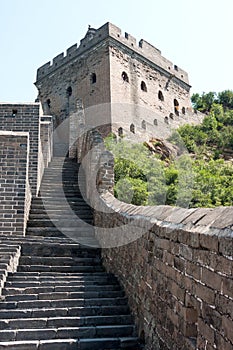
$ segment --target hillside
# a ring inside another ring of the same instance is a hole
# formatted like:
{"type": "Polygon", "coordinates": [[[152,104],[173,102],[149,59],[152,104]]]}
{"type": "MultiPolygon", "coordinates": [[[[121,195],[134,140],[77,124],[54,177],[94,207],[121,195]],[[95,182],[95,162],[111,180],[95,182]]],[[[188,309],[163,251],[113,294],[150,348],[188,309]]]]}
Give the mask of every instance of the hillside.
{"type": "Polygon", "coordinates": [[[131,144],[123,139],[118,143],[114,137],[108,137],[106,141],[107,148],[112,151],[115,157],[115,194],[120,200],[138,205],[159,205],[163,204],[176,205],[184,207],[202,207],[233,206],[233,92],[228,90],[217,94],[212,92],[200,95],[196,94],[192,96],[193,108],[206,114],[202,124],[194,126],[188,124],[181,127],[173,133],[168,141],[156,139],[142,144],[131,144]]]}

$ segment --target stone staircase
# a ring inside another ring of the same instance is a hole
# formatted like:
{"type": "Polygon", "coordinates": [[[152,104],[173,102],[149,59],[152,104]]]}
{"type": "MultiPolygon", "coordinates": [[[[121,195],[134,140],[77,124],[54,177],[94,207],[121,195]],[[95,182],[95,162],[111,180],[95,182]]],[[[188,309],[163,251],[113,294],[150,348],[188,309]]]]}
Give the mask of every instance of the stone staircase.
{"type": "MultiPolygon", "coordinates": [[[[77,179],[79,167],[76,163],[66,159],[61,173],[62,158],[55,158],[45,171],[40,192],[40,197],[33,199],[27,231],[27,236],[23,238],[18,236],[6,237],[0,237],[0,245],[17,247],[21,245],[21,255],[17,271],[9,272],[2,293],[0,304],[0,349],[15,350],[64,350],[69,349],[92,350],[122,349],[135,350],[141,349],[136,333],[134,323],[127,303],[127,299],[116,277],[106,272],[101,263],[101,252],[95,239],[90,208],[83,198],[77,179]]],[[[84,184],[85,179],[83,173],[79,177],[79,184],[84,184]]]]}

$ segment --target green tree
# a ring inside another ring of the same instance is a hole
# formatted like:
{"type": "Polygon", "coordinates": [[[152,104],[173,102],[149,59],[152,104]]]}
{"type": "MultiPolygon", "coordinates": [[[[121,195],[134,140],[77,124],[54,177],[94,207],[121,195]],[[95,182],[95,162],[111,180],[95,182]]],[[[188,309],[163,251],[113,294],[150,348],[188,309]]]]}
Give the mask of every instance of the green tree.
{"type": "Polygon", "coordinates": [[[229,90],[227,90],[220,92],[218,95],[218,103],[222,105],[224,109],[224,110],[229,109],[233,109],[233,91],[229,90]]]}
{"type": "Polygon", "coordinates": [[[200,95],[197,93],[193,94],[191,98],[191,101],[195,110],[198,110],[204,113],[206,113],[210,112],[211,107],[213,103],[217,101],[216,99],[217,97],[215,92],[204,93],[203,91],[202,95],[200,95]]]}

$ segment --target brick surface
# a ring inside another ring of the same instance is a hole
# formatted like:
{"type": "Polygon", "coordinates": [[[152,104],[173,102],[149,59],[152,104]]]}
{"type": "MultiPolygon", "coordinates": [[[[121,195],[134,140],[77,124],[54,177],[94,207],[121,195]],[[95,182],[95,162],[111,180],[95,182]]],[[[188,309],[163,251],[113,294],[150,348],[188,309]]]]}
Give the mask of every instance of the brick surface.
{"type": "Polygon", "coordinates": [[[0,220],[2,225],[0,227],[0,234],[17,234],[22,235],[25,233],[27,217],[29,208],[26,207],[26,200],[30,198],[30,191],[28,181],[28,167],[29,145],[29,136],[27,133],[17,132],[6,132],[0,131],[0,157],[1,161],[0,166],[0,177],[1,181],[0,186],[1,191],[0,200],[0,220]],[[12,207],[8,207],[10,203],[12,203],[12,207]]]}
{"type": "MultiPolygon", "coordinates": [[[[0,104],[0,130],[20,132],[28,132],[29,134],[30,149],[29,152],[29,180],[33,195],[35,195],[37,190],[38,170],[39,136],[40,131],[39,116],[39,103],[32,104],[0,104]]],[[[23,175],[21,170],[18,176],[23,175]]]]}
{"type": "MultiPolygon", "coordinates": [[[[139,239],[127,246],[103,250],[102,254],[104,263],[108,271],[115,272],[124,286],[137,324],[145,330],[149,350],[155,349],[159,338],[165,348],[172,345],[179,349],[195,349],[195,342],[198,349],[203,349],[229,348],[232,341],[230,331],[233,325],[232,316],[232,259],[228,255],[224,257],[219,251],[219,236],[215,234],[188,232],[186,238],[184,229],[176,229],[178,240],[182,242],[173,241],[174,235],[165,238],[164,229],[158,225],[153,225],[150,236],[146,233],[139,239]],[[153,335],[147,330],[147,320],[155,331],[153,335]],[[160,325],[170,330],[166,333],[160,325]],[[192,234],[199,238],[194,240],[191,238],[192,234]],[[137,286],[140,279],[140,287],[137,286]],[[152,257],[147,259],[151,253],[152,257]]],[[[125,206],[123,211],[118,206],[118,202],[114,202],[113,209],[116,204],[117,214],[113,214],[112,226],[123,223],[129,207],[125,206]]],[[[95,219],[97,224],[110,223],[110,216],[96,212],[95,219]]],[[[110,196],[104,196],[106,206],[113,203],[110,196]]],[[[205,215],[213,211],[209,210],[205,215]]]]}

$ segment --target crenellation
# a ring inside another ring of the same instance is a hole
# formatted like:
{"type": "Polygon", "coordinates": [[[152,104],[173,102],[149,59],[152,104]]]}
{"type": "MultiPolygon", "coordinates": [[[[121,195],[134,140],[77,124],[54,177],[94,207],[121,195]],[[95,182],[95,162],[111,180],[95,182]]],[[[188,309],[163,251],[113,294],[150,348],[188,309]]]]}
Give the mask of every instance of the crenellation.
{"type": "Polygon", "coordinates": [[[62,53],[61,53],[54,58],[53,59],[52,65],[56,67],[63,63],[64,55],[63,51],[62,53]]]}
{"type": "Polygon", "coordinates": [[[139,42],[139,46],[144,52],[147,51],[152,53],[152,55],[157,55],[155,54],[161,55],[161,51],[155,47],[151,44],[146,41],[147,40],[141,39],[139,42]]]}
{"type": "Polygon", "coordinates": [[[130,34],[126,32],[123,36],[120,28],[110,23],[106,23],[106,24],[99,28],[100,29],[89,28],[85,37],[80,40],[80,45],[75,44],[66,50],[66,54],[62,53],[53,58],[52,62],[53,63],[49,62],[42,66],[37,70],[37,82],[45,77],[53,71],[59,68],[75,58],[76,58],[97,45],[101,42],[103,42],[107,39],[114,39],[130,49],[137,54],[142,55],[147,59],[164,69],[167,73],[171,72],[173,74],[179,79],[183,81],[187,84],[189,84],[188,77],[187,73],[179,68],[177,71],[176,67],[178,67],[161,55],[161,51],[145,40],[141,39],[137,45],[137,39],[130,34]]]}
{"type": "MultiPolygon", "coordinates": [[[[41,103],[44,114],[52,114],[54,118],[54,128],[58,125],[72,113],[76,112],[76,100],[81,99],[85,109],[106,104],[120,104],[141,106],[128,111],[125,107],[120,119],[118,113],[114,112],[115,108],[111,108],[106,120],[107,124],[112,125],[117,124],[125,130],[130,131],[129,125],[134,124],[137,131],[150,134],[155,137],[158,129],[154,123],[155,119],[161,120],[165,127],[173,123],[177,127],[181,124],[186,123],[190,117],[195,122],[195,115],[191,116],[192,112],[189,93],[190,87],[187,73],[161,55],[161,51],[142,38],[137,45],[136,39],[129,33],[122,33],[120,28],[110,23],[106,23],[102,27],[95,29],[89,26],[85,37],[81,40],[79,45],[75,44],[66,50],[66,54],[62,53],[56,56],[53,61],[38,70],[36,85],[39,91],[38,99],[41,103]],[[176,119],[174,123],[169,116],[176,114],[176,119]],[[158,98],[159,93],[163,95],[163,102],[158,98]],[[72,94],[66,94],[69,87],[72,94]],[[178,101],[178,106],[174,105],[174,101],[178,101]],[[182,110],[191,111],[183,114],[182,110]],[[143,120],[145,128],[141,128],[143,120]]],[[[86,125],[90,125],[89,113],[86,112],[86,125]]],[[[96,123],[96,118],[92,118],[91,122],[96,123]]]]}
{"type": "Polygon", "coordinates": [[[137,42],[136,38],[131,35],[127,33],[125,33],[125,39],[127,39],[129,43],[132,47],[136,47],[137,46],[137,42]]]}
{"type": "Polygon", "coordinates": [[[38,67],[37,74],[37,80],[41,79],[41,78],[47,74],[50,67],[51,67],[51,63],[50,61],[40,67],[39,69],[38,67]]]}
{"type": "Polygon", "coordinates": [[[71,46],[71,47],[67,49],[66,54],[67,57],[69,57],[73,56],[73,52],[74,54],[77,50],[77,43],[71,46]]]}

